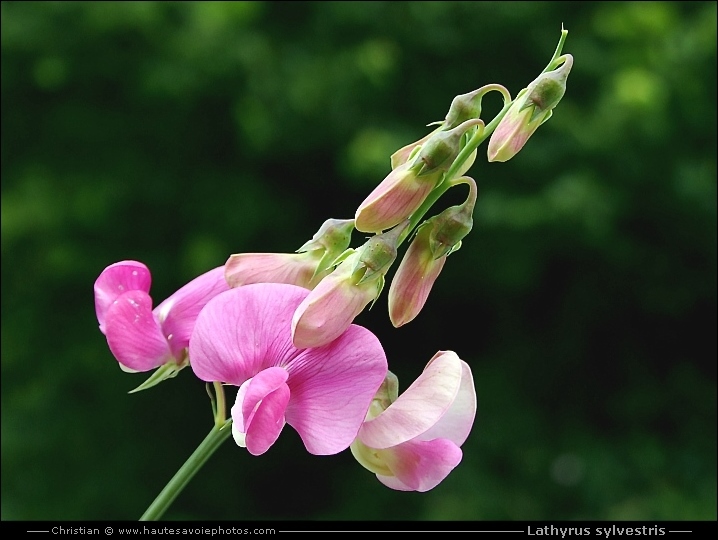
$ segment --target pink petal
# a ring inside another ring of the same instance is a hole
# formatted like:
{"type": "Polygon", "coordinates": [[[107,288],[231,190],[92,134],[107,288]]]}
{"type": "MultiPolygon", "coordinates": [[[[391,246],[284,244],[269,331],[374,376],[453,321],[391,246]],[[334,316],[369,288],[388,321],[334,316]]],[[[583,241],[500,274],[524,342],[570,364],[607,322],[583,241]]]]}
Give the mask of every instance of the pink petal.
{"type": "Polygon", "coordinates": [[[329,345],[304,351],[285,366],[289,373],[288,383],[292,396],[286,412],[287,421],[299,434],[309,452],[316,455],[328,455],[337,453],[347,448],[355,438],[373,398],[387,373],[387,359],[379,341],[369,330],[352,324],[347,331],[329,345]]]}
{"type": "Polygon", "coordinates": [[[452,405],[460,388],[462,373],[461,362],[456,355],[444,354],[435,357],[409,388],[404,392],[383,412],[373,419],[364,423],[359,433],[360,440],[369,447],[381,449],[398,445],[421,435],[437,423],[452,405]]]}
{"type": "Polygon", "coordinates": [[[151,310],[152,300],[143,290],[133,290],[123,294],[116,299],[106,312],[105,323],[106,336],[110,350],[121,364],[134,371],[149,371],[174,359],[167,342],[151,310]]]}
{"type": "Polygon", "coordinates": [[[185,285],[160,304],[154,311],[162,325],[162,329],[170,345],[174,355],[178,356],[180,351],[188,346],[189,340],[197,317],[200,311],[211,298],[224,291],[230,290],[224,278],[224,267],[218,267],[199,276],[185,285]]]}
{"type": "Polygon", "coordinates": [[[260,455],[267,451],[277,439],[285,423],[284,413],[290,397],[289,387],[285,384],[288,374],[285,369],[273,367],[262,371],[249,381],[244,383],[241,388],[231,412],[233,419],[239,430],[245,432],[245,444],[249,452],[254,455],[260,455]]]}
{"type": "MultiPolygon", "coordinates": [[[[450,408],[434,426],[417,438],[421,440],[430,440],[436,438],[443,438],[448,439],[460,446],[465,442],[473,426],[476,412],[477,400],[471,369],[467,363],[461,360],[462,372],[460,388],[450,408]]],[[[456,355],[451,351],[439,351],[432,360],[443,354],[456,355]]]]}
{"type": "Polygon", "coordinates": [[[313,280],[314,273],[321,258],[321,253],[317,250],[308,252],[287,254],[283,253],[243,253],[230,256],[225,266],[225,277],[228,284],[232,287],[265,282],[291,284],[311,289],[320,276],[313,280]]]}
{"type": "Polygon", "coordinates": [[[94,289],[96,315],[99,323],[101,332],[105,334],[105,319],[107,310],[118,297],[126,292],[133,290],[138,290],[148,293],[151,285],[151,276],[148,268],[140,262],[128,260],[115,263],[105,268],[95,282],[94,289]]]}
{"type": "Polygon", "coordinates": [[[261,371],[269,367],[285,365],[300,352],[292,345],[290,331],[292,314],[299,304],[310,292],[306,289],[293,285],[264,283],[248,285],[222,292],[207,303],[197,318],[189,344],[190,364],[195,373],[201,380],[226,382],[238,386],[261,371]]]}
{"type": "Polygon", "coordinates": [[[462,450],[452,442],[446,439],[435,439],[430,441],[410,441],[393,448],[381,451],[381,456],[394,474],[394,478],[381,475],[377,475],[378,479],[387,486],[394,489],[424,492],[434,488],[459,464],[462,458],[462,450]]]}

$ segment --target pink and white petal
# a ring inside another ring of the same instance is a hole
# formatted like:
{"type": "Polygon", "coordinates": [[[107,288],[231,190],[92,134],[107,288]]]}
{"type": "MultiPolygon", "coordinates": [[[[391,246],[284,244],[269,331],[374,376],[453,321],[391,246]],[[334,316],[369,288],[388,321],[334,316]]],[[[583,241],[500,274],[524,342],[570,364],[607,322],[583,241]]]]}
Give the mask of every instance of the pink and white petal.
{"type": "Polygon", "coordinates": [[[378,480],[386,486],[392,489],[400,491],[415,491],[414,489],[400,481],[397,477],[393,476],[388,476],[376,474],[378,480]]]}
{"type": "Polygon", "coordinates": [[[183,349],[187,347],[198,314],[208,301],[220,293],[230,289],[224,278],[224,267],[218,267],[199,276],[185,285],[164,301],[154,310],[175,356],[183,349]]]}
{"type": "Polygon", "coordinates": [[[267,282],[292,284],[309,289],[316,269],[321,257],[321,253],[317,251],[301,253],[244,253],[231,255],[225,265],[225,278],[230,287],[236,287],[256,283],[263,283],[267,282]]]}
{"type": "Polygon", "coordinates": [[[352,324],[344,334],[326,346],[305,350],[285,367],[289,373],[288,384],[293,394],[286,412],[287,422],[298,432],[309,452],[316,455],[328,455],[337,453],[347,448],[355,438],[371,402],[387,373],[387,360],[380,342],[368,329],[352,324]]]}
{"type": "Polygon", "coordinates": [[[208,302],[197,318],[189,345],[190,364],[194,372],[201,380],[226,382],[238,386],[264,369],[269,367],[285,365],[300,352],[292,345],[290,329],[292,316],[296,308],[310,291],[295,285],[264,283],[234,288],[219,294],[208,302]]]}
{"type": "Polygon", "coordinates": [[[148,268],[140,262],[128,260],[115,263],[105,268],[94,283],[94,293],[96,314],[101,332],[105,334],[105,319],[107,310],[118,297],[126,292],[133,290],[138,290],[148,293],[151,285],[151,275],[148,268]]]}
{"type": "MultiPolygon", "coordinates": [[[[235,437],[235,441],[237,438],[237,432],[241,432],[243,438],[246,435],[246,429],[244,421],[243,406],[245,396],[252,379],[250,378],[241,384],[236,395],[234,404],[231,409],[230,413],[233,420],[232,429],[233,427],[233,434],[235,437]]],[[[241,446],[246,447],[245,443],[236,442],[241,446]]]]}
{"type": "Polygon", "coordinates": [[[395,446],[415,438],[427,431],[439,421],[453,403],[460,388],[462,373],[461,362],[456,355],[441,355],[433,359],[418,378],[381,414],[363,424],[359,432],[359,439],[368,446],[379,449],[395,446]]]}
{"type": "MultiPolygon", "coordinates": [[[[460,387],[456,397],[450,408],[434,426],[417,438],[421,440],[430,440],[436,438],[447,438],[459,446],[465,442],[473,426],[477,405],[477,399],[471,370],[468,364],[462,360],[462,374],[460,387]]],[[[456,354],[451,351],[440,351],[435,357],[442,354],[456,354]]]]}
{"type": "MultiPolygon", "coordinates": [[[[459,464],[462,458],[462,450],[456,445],[447,439],[435,439],[430,441],[409,441],[393,448],[381,451],[381,456],[398,481],[405,487],[415,491],[424,492],[434,488],[459,464]]],[[[389,482],[385,482],[389,478],[376,475],[378,479],[390,487],[395,487],[389,482]]]]}
{"type": "Polygon", "coordinates": [[[174,360],[168,344],[151,310],[152,300],[143,290],[133,290],[125,293],[116,299],[106,312],[105,322],[106,336],[110,350],[120,363],[128,368],[139,372],[148,371],[174,360]]]}

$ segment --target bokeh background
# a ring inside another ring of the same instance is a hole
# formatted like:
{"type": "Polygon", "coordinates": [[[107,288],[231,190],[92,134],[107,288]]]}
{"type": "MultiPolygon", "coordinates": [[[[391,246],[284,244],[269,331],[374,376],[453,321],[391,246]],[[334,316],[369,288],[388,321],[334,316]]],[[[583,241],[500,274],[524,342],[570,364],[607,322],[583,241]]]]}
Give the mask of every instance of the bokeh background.
{"type": "MultiPolygon", "coordinates": [[[[570,31],[564,51],[576,57],[566,95],[553,116],[509,163],[486,163],[484,145],[471,172],[480,189],[473,231],[450,258],[419,318],[398,330],[388,323],[386,293],[356,320],[379,336],[404,389],[437,350],[454,349],[474,369],[479,411],[460,466],[438,487],[425,494],[389,491],[347,452],[322,458],[308,454],[291,427],[259,458],[228,442],[213,456],[164,516],[180,520],[502,520],[565,519],[716,520],[716,2],[2,2],[2,520],[137,519],[212,426],[211,410],[205,387],[189,370],[149,391],[127,395],[147,377],[121,372],[96,324],[92,286],[103,267],[126,258],[144,261],[153,273],[152,297],[158,302],[200,273],[224,263],[230,253],[260,251],[291,252],[306,242],[326,218],[347,218],[388,171],[390,153],[427,133],[426,123],[443,119],[454,96],[496,81],[515,94],[546,67],[564,26],[570,31]]],[[[501,108],[497,93],[483,100],[487,120],[501,108]]],[[[441,207],[464,199],[458,187],[438,202],[441,207]]]]}

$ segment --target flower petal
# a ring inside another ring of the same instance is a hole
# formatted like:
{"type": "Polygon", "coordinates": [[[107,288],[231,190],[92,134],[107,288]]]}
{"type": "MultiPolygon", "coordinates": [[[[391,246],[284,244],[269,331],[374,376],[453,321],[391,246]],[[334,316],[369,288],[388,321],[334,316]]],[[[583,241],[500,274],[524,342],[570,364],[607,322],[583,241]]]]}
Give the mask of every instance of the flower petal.
{"type": "MultiPolygon", "coordinates": [[[[461,360],[462,372],[460,388],[450,408],[434,426],[417,438],[421,440],[430,440],[436,438],[447,438],[459,446],[465,442],[472,428],[476,414],[477,400],[471,369],[467,363],[461,360]]],[[[451,351],[439,351],[432,360],[443,354],[456,354],[451,351]]]]}
{"type": "Polygon", "coordinates": [[[138,290],[148,293],[151,285],[151,276],[148,268],[140,262],[128,260],[115,263],[105,268],[97,279],[94,284],[95,308],[101,332],[105,334],[105,319],[107,310],[118,297],[126,292],[133,290],[138,290]]]}
{"type": "Polygon", "coordinates": [[[462,450],[456,445],[447,439],[436,439],[429,441],[410,441],[389,449],[380,451],[380,455],[395,477],[377,475],[378,479],[390,488],[406,491],[410,490],[424,492],[434,488],[459,464],[462,458],[462,450]]]}
{"type": "Polygon", "coordinates": [[[305,350],[287,365],[289,376],[288,384],[291,390],[292,398],[287,408],[286,415],[287,422],[299,433],[308,451],[316,455],[335,454],[347,448],[355,438],[373,398],[387,373],[387,360],[380,342],[368,329],[352,324],[344,334],[326,346],[305,350]]]}
{"type": "Polygon", "coordinates": [[[188,346],[189,340],[197,317],[200,311],[211,298],[224,291],[230,290],[224,278],[224,267],[218,267],[199,276],[185,285],[160,304],[154,311],[162,325],[162,329],[170,345],[174,355],[178,356],[180,351],[188,346]]]}
{"type": "Polygon", "coordinates": [[[108,344],[112,353],[121,364],[134,371],[148,371],[160,366],[173,359],[169,346],[151,310],[152,300],[146,292],[139,290],[133,290],[125,293],[117,298],[107,310],[105,318],[105,327],[108,344]]]}
{"type": "Polygon", "coordinates": [[[238,386],[264,369],[269,367],[285,365],[300,352],[292,345],[290,329],[292,316],[297,306],[310,293],[307,289],[287,284],[262,283],[243,286],[221,293],[208,302],[197,318],[189,344],[190,364],[194,372],[201,380],[226,382],[238,386]]]}
{"type": "Polygon", "coordinates": [[[285,423],[285,410],[290,397],[290,391],[285,382],[288,376],[287,370],[281,368],[273,367],[262,371],[253,378],[243,384],[238,393],[235,404],[232,408],[233,425],[237,426],[238,431],[244,431],[244,437],[237,441],[237,432],[235,438],[240,446],[246,446],[249,452],[254,455],[260,455],[267,451],[277,439],[285,423]]]}
{"type": "Polygon", "coordinates": [[[435,356],[422,373],[407,390],[400,395],[386,410],[371,420],[365,422],[359,432],[360,440],[369,447],[381,449],[397,445],[419,436],[437,423],[451,406],[459,390],[462,376],[462,365],[455,353],[435,356]]]}
{"type": "Polygon", "coordinates": [[[321,249],[300,253],[244,253],[231,255],[225,266],[225,279],[231,287],[236,287],[256,283],[282,283],[291,284],[310,289],[324,276],[313,276],[322,257],[321,249]]]}

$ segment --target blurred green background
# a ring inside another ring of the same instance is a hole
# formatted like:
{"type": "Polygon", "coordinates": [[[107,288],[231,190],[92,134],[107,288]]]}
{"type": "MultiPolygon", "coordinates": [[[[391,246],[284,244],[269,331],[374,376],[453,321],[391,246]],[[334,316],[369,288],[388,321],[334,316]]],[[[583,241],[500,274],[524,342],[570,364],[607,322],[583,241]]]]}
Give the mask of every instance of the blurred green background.
{"type": "MultiPolygon", "coordinates": [[[[546,67],[564,26],[570,31],[564,51],[576,57],[566,95],[552,117],[508,163],[486,163],[484,144],[470,173],[480,185],[474,228],[461,250],[451,256],[419,318],[397,330],[387,320],[386,289],[373,308],[356,319],[380,337],[403,390],[438,349],[453,349],[472,366],[480,407],[459,468],[429,493],[401,493],[386,489],[347,452],[327,457],[310,456],[290,426],[266,454],[255,458],[229,441],[213,456],[164,516],[168,519],[269,520],[498,520],[569,519],[716,520],[716,2],[2,2],[2,520],[137,519],[212,426],[211,408],[204,386],[189,370],[149,391],[128,395],[147,376],[122,373],[96,324],[92,284],[105,266],[127,258],[146,262],[153,274],[152,296],[157,304],[197,274],[224,263],[230,253],[260,251],[292,252],[312,236],[326,218],[347,218],[388,171],[390,153],[427,133],[426,124],[443,118],[453,97],[489,83],[503,83],[514,95],[546,67]]],[[[487,95],[483,116],[489,120],[501,108],[498,94],[487,95]]],[[[464,199],[461,187],[439,201],[441,207],[464,199]]]]}

